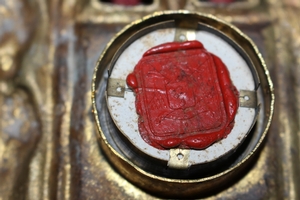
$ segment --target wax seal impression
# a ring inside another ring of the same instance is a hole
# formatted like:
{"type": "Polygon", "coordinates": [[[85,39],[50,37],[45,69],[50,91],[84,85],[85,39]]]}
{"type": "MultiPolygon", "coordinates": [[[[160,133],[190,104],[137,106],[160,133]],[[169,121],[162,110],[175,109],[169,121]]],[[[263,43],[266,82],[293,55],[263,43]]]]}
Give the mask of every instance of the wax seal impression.
{"type": "Polygon", "coordinates": [[[93,111],[99,133],[99,141],[103,151],[114,166],[125,178],[148,192],[170,198],[187,198],[213,191],[222,183],[242,172],[243,166],[253,161],[253,156],[259,149],[266,135],[272,119],[274,104],[274,96],[272,83],[268,71],[260,53],[252,41],[234,26],[212,16],[184,11],[164,11],[148,16],[127,26],[113,38],[101,55],[95,69],[92,87],[93,111]]]}
{"type": "Polygon", "coordinates": [[[134,71],[127,76],[127,85],[134,90],[136,97],[136,107],[139,117],[138,121],[139,131],[142,137],[146,142],[155,147],[160,149],[181,148],[187,148],[202,149],[227,136],[233,128],[235,115],[238,107],[239,96],[237,90],[230,80],[229,72],[223,62],[216,56],[207,51],[199,41],[193,40],[193,41],[165,43],[154,47],[144,53],[143,57],[134,68],[134,71]]]}

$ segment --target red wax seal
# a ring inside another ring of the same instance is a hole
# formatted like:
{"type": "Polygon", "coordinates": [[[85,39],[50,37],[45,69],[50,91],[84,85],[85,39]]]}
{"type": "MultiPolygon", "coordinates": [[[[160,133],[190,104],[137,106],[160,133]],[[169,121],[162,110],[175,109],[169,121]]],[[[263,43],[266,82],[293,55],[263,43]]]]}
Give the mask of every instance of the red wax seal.
{"type": "Polygon", "coordinates": [[[226,67],[218,57],[207,51],[199,41],[188,41],[186,42],[174,42],[162,44],[152,48],[145,52],[142,58],[135,67],[133,72],[127,76],[127,85],[132,88],[136,95],[136,99],[135,106],[139,117],[138,121],[139,131],[143,139],[152,146],[159,149],[184,148],[202,149],[227,136],[233,128],[235,115],[238,107],[238,92],[230,79],[229,73],[226,67]]]}

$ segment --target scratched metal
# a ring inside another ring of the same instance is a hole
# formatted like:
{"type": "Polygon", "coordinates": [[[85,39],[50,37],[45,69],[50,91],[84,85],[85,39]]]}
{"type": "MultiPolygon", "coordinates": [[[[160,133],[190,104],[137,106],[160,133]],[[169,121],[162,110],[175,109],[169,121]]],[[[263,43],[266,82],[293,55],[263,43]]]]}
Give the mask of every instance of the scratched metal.
{"type": "MultiPolygon", "coordinates": [[[[134,9],[119,12],[111,21],[100,20],[98,15],[101,10],[95,11],[90,1],[78,0],[29,1],[3,0],[0,4],[0,170],[0,199],[132,199],[157,199],[154,194],[150,195],[130,183],[118,174],[107,161],[97,143],[96,130],[91,112],[91,82],[93,70],[99,55],[112,36],[128,22],[150,12],[149,7],[141,12],[134,9]],[[129,16],[124,20],[125,13],[129,16]]],[[[225,187],[206,197],[208,199],[300,199],[300,44],[300,26],[299,22],[300,4],[299,0],[262,0],[253,6],[243,7],[209,7],[193,6],[192,0],[178,1],[156,1],[155,10],[170,9],[188,9],[211,13],[237,26],[255,41],[265,59],[274,83],[276,99],[274,119],[263,148],[248,170],[243,173],[238,180],[229,181],[225,187]]]]}

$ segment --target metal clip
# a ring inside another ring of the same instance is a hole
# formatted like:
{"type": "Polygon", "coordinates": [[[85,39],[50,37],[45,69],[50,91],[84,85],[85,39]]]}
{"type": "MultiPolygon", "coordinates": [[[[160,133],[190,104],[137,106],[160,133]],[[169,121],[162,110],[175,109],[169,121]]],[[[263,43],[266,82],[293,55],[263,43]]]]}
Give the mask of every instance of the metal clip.
{"type": "Polygon", "coordinates": [[[257,96],[256,91],[242,90],[240,90],[239,93],[239,103],[240,107],[257,108],[257,96]]]}
{"type": "Polygon", "coordinates": [[[194,40],[196,39],[196,35],[195,30],[181,28],[177,28],[175,34],[174,42],[175,41],[181,42],[189,40],[194,40]]]}
{"type": "Polygon", "coordinates": [[[181,169],[186,169],[190,166],[189,162],[190,150],[188,149],[170,149],[170,157],[168,163],[168,167],[172,168],[181,169]]]}
{"type": "Polygon", "coordinates": [[[109,78],[111,79],[108,79],[107,91],[107,95],[109,96],[120,97],[124,98],[125,88],[125,84],[126,86],[125,80],[119,79],[115,79],[109,78]]]}

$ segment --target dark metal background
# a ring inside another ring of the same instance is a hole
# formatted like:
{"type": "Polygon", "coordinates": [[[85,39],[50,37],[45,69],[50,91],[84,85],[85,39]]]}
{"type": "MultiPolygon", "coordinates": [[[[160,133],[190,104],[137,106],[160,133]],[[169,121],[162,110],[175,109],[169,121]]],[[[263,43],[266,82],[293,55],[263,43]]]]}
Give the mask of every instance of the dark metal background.
{"type": "Polygon", "coordinates": [[[3,0],[0,3],[0,172],[0,200],[15,199],[155,199],[154,195],[149,195],[127,181],[116,172],[107,161],[97,142],[95,126],[91,111],[91,85],[93,70],[99,55],[113,35],[126,24],[156,10],[175,9],[190,9],[213,14],[237,26],[255,41],[266,61],[274,83],[276,99],[274,119],[263,148],[248,170],[243,173],[239,179],[230,181],[223,190],[218,190],[207,199],[300,199],[300,42],[300,2],[296,0],[248,0],[241,4],[232,4],[228,6],[214,7],[194,0],[172,1],[154,0],[153,4],[126,9],[115,6],[108,6],[95,0],[86,1],[82,0],[33,0],[29,1],[3,0]]]}

